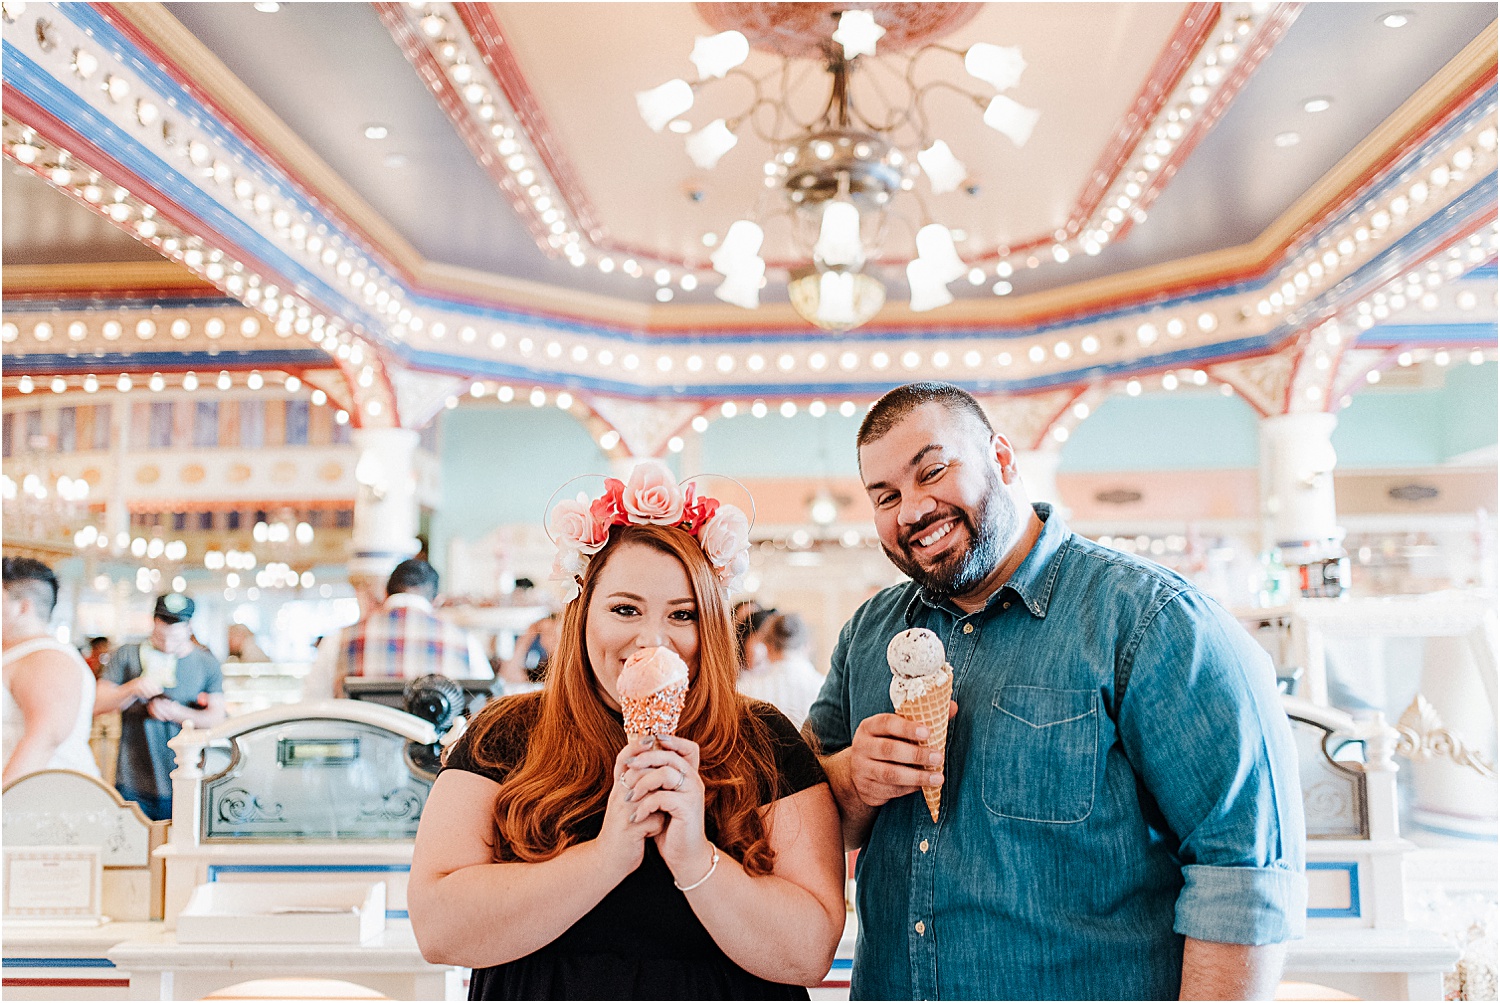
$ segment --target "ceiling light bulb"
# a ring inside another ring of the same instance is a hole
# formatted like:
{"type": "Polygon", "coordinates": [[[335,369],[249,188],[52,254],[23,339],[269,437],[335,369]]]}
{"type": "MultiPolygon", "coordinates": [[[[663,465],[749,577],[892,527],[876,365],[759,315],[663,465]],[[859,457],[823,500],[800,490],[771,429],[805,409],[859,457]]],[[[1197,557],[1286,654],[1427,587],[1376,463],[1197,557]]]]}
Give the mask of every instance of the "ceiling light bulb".
{"type": "Polygon", "coordinates": [[[1273,139],[1274,145],[1281,148],[1285,148],[1293,146],[1300,142],[1300,135],[1293,131],[1288,131],[1277,134],[1273,139]]]}
{"type": "Polygon", "coordinates": [[[713,121],[701,130],[689,136],[685,142],[686,150],[690,158],[700,169],[707,170],[714,168],[723,155],[733,148],[738,142],[738,138],[727,126],[724,119],[720,118],[713,121]]]}
{"type": "Polygon", "coordinates": [[[1404,11],[1392,11],[1382,16],[1380,20],[1382,24],[1386,27],[1394,29],[1403,27],[1410,22],[1410,12],[1404,11]]]}
{"type": "MultiPolygon", "coordinates": [[[[865,256],[860,237],[860,220],[857,208],[850,201],[837,200],[826,203],[822,217],[819,238],[814,248],[815,260],[828,267],[844,267],[858,269],[864,262],[865,256]]],[[[852,279],[850,289],[852,310],[852,279]]]]}
{"type": "MultiPolygon", "coordinates": [[[[739,263],[750,260],[758,260],[759,252],[764,238],[764,233],[760,226],[748,220],[738,220],[731,225],[718,250],[710,257],[713,268],[721,274],[729,275],[731,271],[740,271],[739,263]]],[[[762,261],[761,268],[763,273],[764,265],[762,261]]]]}
{"type": "Polygon", "coordinates": [[[670,121],[693,107],[694,97],[692,86],[678,77],[656,88],[635,93],[639,111],[646,124],[655,132],[660,132],[670,121]]]}
{"type": "Polygon", "coordinates": [[[389,131],[388,127],[382,124],[373,123],[365,126],[363,132],[365,138],[372,140],[379,140],[387,138],[389,131]]]}
{"type": "Polygon", "coordinates": [[[845,60],[852,60],[861,55],[875,56],[878,41],[887,31],[875,22],[873,14],[866,10],[850,10],[840,13],[838,29],[832,33],[832,40],[843,46],[845,60]]]}
{"type": "Polygon", "coordinates": [[[1327,97],[1314,97],[1306,99],[1303,106],[1306,113],[1319,113],[1327,110],[1331,107],[1332,99],[1327,97]]]}
{"type": "Polygon", "coordinates": [[[746,36],[738,31],[730,30],[711,36],[700,36],[696,38],[690,58],[698,70],[700,79],[723,78],[728,71],[744,63],[749,56],[750,46],[746,36]]]}
{"type": "Polygon", "coordinates": [[[759,293],[764,280],[765,262],[758,257],[740,258],[734,265],[733,269],[724,273],[726,278],[715,290],[714,294],[718,299],[746,309],[756,309],[759,305],[759,293]]]}
{"type": "Polygon", "coordinates": [[[951,231],[941,224],[933,223],[922,227],[915,236],[919,259],[927,263],[931,274],[943,284],[950,282],[965,274],[967,267],[955,252],[951,231]]]}
{"type": "Polygon", "coordinates": [[[911,296],[909,305],[912,312],[925,312],[951,303],[953,298],[947,287],[941,273],[931,261],[923,257],[919,257],[908,264],[906,269],[911,296]]]}
{"type": "Polygon", "coordinates": [[[1021,105],[1005,95],[996,95],[990,102],[983,116],[984,123],[1012,140],[1018,148],[1026,144],[1040,115],[1039,111],[1021,105]]]}
{"type": "Polygon", "coordinates": [[[972,76],[991,85],[999,91],[1004,91],[1017,84],[1027,64],[1018,48],[1000,46],[988,43],[976,43],[964,53],[964,69],[972,76]]]}
{"type": "Polygon", "coordinates": [[[829,271],[820,275],[819,300],[816,316],[819,321],[833,325],[854,325],[858,319],[855,308],[855,274],[829,271]]]}
{"type": "Polygon", "coordinates": [[[917,153],[917,159],[923,171],[928,177],[933,195],[955,191],[967,176],[967,169],[953,154],[945,141],[937,140],[928,148],[917,153]]]}

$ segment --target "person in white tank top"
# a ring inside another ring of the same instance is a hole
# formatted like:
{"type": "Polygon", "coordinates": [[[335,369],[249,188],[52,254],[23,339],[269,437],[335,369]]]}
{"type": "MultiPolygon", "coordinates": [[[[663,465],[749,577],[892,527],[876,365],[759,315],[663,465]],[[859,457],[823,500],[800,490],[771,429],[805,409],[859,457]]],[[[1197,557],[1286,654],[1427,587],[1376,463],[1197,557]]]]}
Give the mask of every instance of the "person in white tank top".
{"type": "Polygon", "coordinates": [[[0,662],[3,684],[0,688],[0,743],[3,747],[3,772],[0,783],[7,784],[23,775],[46,769],[70,769],[96,777],[100,775],[89,746],[95,691],[95,678],[78,652],[49,635],[48,626],[57,598],[57,579],[44,563],[24,558],[3,559],[3,616],[0,620],[3,646],[0,662]]]}

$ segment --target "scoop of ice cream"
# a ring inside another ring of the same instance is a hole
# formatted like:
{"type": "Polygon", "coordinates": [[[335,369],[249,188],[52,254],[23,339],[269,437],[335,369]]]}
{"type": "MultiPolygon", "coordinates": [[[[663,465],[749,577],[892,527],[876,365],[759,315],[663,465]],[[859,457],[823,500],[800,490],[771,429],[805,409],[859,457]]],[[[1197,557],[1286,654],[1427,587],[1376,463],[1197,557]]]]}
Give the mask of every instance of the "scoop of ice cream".
{"type": "Polygon", "coordinates": [[[893,673],[890,691],[893,706],[899,708],[908,701],[919,698],[931,689],[943,684],[949,676],[943,644],[935,632],[922,628],[912,628],[894,635],[888,646],[887,658],[893,673]]]}
{"type": "Polygon", "coordinates": [[[899,676],[918,677],[940,673],[945,667],[945,650],[940,638],[933,632],[924,628],[912,628],[896,634],[889,643],[887,651],[888,662],[893,673],[899,676]]]}
{"type": "Polygon", "coordinates": [[[684,683],[688,681],[688,669],[684,661],[673,651],[666,647],[652,647],[637,650],[628,657],[618,678],[617,687],[621,699],[639,699],[673,684],[684,683]]]}

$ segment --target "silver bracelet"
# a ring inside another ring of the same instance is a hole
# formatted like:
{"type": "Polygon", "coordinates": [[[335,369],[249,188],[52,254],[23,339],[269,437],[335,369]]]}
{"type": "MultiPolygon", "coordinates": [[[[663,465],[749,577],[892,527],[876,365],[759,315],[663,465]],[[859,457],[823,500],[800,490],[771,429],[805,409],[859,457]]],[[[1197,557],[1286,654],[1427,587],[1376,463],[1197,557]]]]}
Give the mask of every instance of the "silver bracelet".
{"type": "Polygon", "coordinates": [[[720,855],[717,848],[710,844],[712,849],[712,858],[711,865],[706,874],[701,878],[692,884],[685,886],[679,885],[675,880],[673,881],[674,887],[683,892],[689,892],[701,886],[711,878],[715,871],[720,859],[720,855]]]}

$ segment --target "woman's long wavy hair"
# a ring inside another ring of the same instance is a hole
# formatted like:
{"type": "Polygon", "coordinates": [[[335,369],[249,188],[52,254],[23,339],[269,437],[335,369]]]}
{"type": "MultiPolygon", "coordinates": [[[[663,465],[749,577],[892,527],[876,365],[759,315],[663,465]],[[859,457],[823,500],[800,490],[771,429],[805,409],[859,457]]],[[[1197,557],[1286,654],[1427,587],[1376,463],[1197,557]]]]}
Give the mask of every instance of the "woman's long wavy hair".
{"type": "Polygon", "coordinates": [[[774,785],[775,762],[769,729],[754,715],[736,689],[737,662],[729,614],[715,572],[695,539],[680,529],[647,525],[616,526],[607,545],[587,563],[580,594],[564,611],[559,642],[542,693],[495,701],[474,720],[470,741],[479,764],[501,769],[515,766],[500,787],[494,810],[497,856],[525,862],[548,860],[579,840],[580,822],[604,809],[615,782],[613,763],[627,740],[621,723],[606,705],[587,654],[586,618],[601,573],[615,554],[628,545],[646,546],[676,558],[687,571],[698,613],[698,668],[687,695],[677,734],[700,745],[700,775],[706,788],[705,819],[711,837],[753,874],[770,874],[775,860],[759,810],[762,781],[774,785]],[[484,761],[503,744],[493,739],[504,733],[525,733],[526,754],[518,764],[484,761]],[[521,715],[536,718],[527,734],[521,715]]]}

